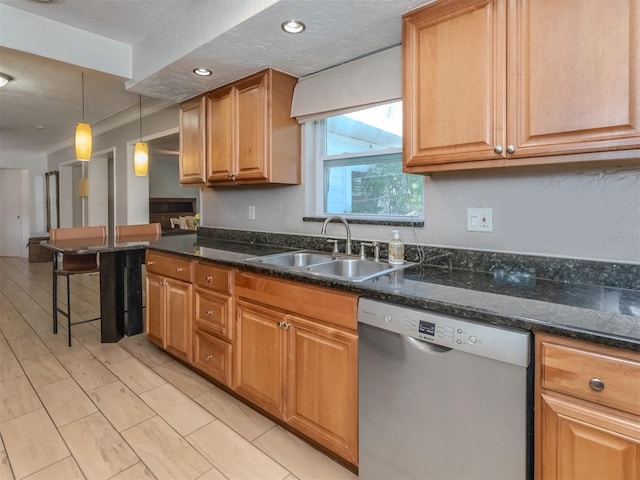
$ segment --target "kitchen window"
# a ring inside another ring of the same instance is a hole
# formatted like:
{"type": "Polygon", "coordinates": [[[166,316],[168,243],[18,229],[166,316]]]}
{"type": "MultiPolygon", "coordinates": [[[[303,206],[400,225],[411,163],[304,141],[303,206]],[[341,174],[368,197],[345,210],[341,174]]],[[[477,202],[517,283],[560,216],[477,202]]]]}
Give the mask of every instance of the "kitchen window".
{"type": "Polygon", "coordinates": [[[315,122],[315,139],[317,192],[316,205],[316,215],[340,214],[348,218],[415,222],[423,220],[423,176],[402,173],[402,101],[396,101],[322,119],[315,122]]]}

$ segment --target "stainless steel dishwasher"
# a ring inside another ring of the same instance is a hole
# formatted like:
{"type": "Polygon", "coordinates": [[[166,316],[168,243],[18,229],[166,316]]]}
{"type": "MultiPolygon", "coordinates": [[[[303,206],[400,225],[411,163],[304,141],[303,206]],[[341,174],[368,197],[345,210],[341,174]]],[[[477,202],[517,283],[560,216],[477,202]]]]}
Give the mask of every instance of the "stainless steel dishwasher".
{"type": "Polygon", "coordinates": [[[413,309],[361,298],[359,302],[359,475],[361,480],[454,479],[524,479],[532,477],[531,438],[532,396],[528,388],[532,372],[530,338],[527,332],[497,327],[418,309],[413,309]]]}

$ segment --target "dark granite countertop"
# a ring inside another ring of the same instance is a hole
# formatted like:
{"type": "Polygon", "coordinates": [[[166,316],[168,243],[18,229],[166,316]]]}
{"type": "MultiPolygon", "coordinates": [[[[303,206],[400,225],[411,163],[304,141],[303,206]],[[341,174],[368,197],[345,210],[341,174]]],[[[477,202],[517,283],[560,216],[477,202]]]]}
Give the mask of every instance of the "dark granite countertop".
{"type": "Polygon", "coordinates": [[[416,308],[420,308],[489,323],[551,333],[640,352],[640,291],[636,290],[537,279],[526,274],[515,274],[499,270],[489,273],[435,266],[415,265],[400,272],[357,283],[324,278],[310,274],[247,262],[250,258],[299,249],[288,246],[282,247],[215,239],[193,234],[163,238],[150,244],[149,248],[205,259],[255,272],[354,292],[375,299],[416,308]]]}

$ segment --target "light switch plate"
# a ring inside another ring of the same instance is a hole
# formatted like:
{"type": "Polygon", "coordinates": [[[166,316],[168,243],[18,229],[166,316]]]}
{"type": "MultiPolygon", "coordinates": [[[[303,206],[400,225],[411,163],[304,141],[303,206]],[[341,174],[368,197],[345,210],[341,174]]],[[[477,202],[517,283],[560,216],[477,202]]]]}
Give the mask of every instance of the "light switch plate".
{"type": "Polygon", "coordinates": [[[255,220],[255,207],[256,206],[252,205],[248,207],[248,219],[251,220],[255,220]]]}
{"type": "Polygon", "coordinates": [[[467,231],[478,232],[493,232],[493,221],[492,208],[467,208],[467,231]]]}

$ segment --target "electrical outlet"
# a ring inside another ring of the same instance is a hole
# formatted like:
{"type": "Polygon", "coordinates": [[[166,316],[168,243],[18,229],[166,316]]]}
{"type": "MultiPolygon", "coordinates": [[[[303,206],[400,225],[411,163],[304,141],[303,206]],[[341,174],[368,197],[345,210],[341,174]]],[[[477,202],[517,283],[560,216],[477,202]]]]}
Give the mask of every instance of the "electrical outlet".
{"type": "Polygon", "coordinates": [[[255,207],[256,206],[252,205],[248,207],[248,219],[251,220],[255,220],[255,207]]]}
{"type": "Polygon", "coordinates": [[[493,221],[492,208],[467,208],[467,231],[480,232],[493,232],[493,221]]]}

